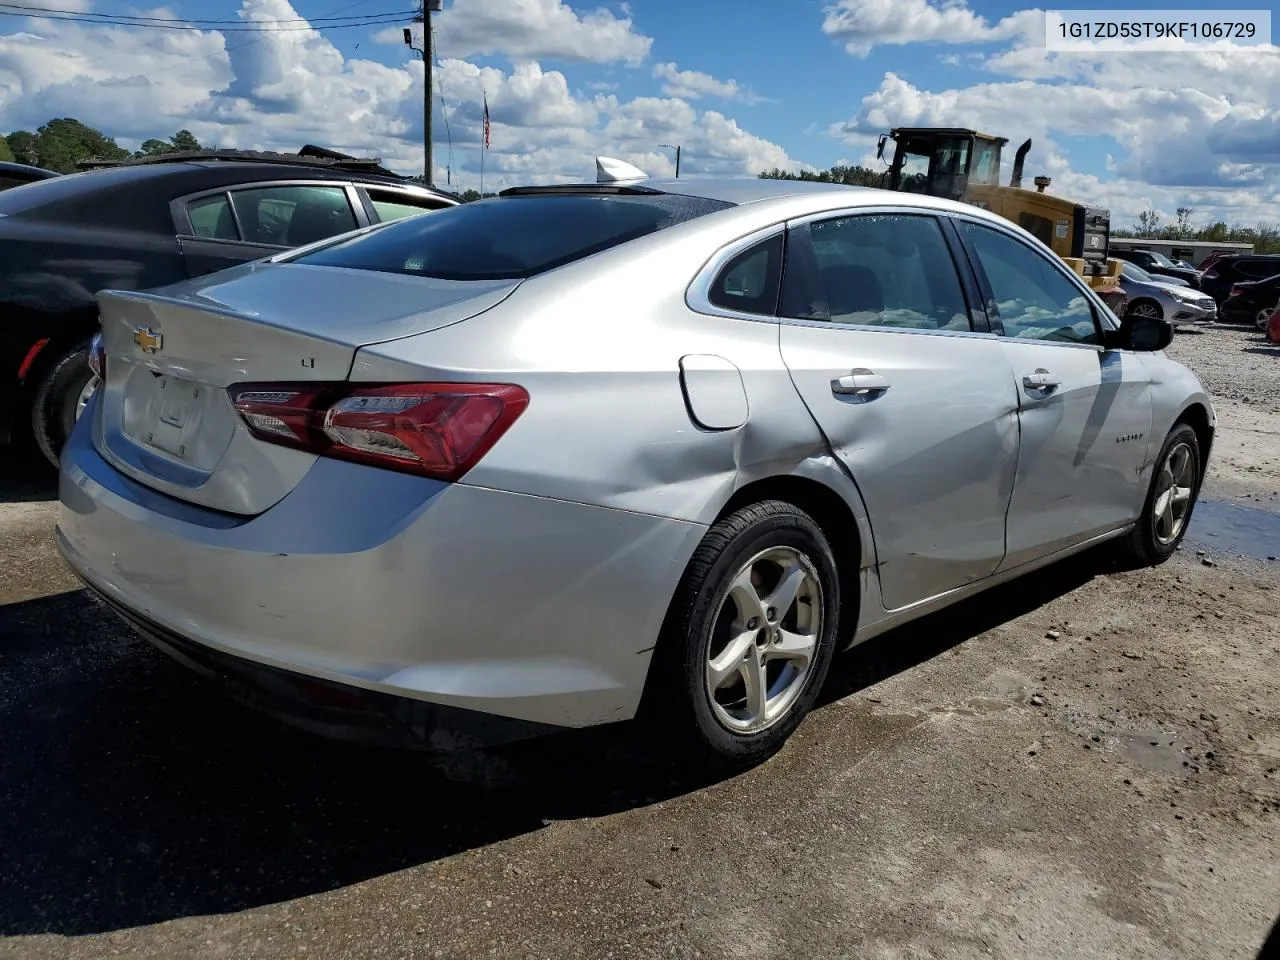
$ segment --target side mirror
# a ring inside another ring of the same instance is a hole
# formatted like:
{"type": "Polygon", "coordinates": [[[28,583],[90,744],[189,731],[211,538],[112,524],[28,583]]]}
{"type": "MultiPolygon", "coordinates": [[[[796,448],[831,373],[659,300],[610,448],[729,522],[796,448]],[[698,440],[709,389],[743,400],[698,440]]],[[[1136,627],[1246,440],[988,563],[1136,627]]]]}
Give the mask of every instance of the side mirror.
{"type": "Polygon", "coordinates": [[[888,137],[885,134],[881,134],[878,140],[876,159],[883,159],[884,152],[888,137]]]}
{"type": "Polygon", "coordinates": [[[1157,352],[1165,349],[1172,343],[1175,331],[1174,325],[1168,320],[1147,316],[1137,316],[1129,315],[1122,318],[1120,330],[1113,335],[1114,346],[1120,349],[1144,352],[1157,352]]]}

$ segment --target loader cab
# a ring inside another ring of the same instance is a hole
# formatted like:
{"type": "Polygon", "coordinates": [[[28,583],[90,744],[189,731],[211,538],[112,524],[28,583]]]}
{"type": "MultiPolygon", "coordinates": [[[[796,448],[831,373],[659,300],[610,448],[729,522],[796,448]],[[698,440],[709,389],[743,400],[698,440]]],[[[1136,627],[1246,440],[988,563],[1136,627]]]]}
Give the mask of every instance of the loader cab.
{"type": "Polygon", "coordinates": [[[880,138],[877,156],[882,158],[889,139],[893,140],[895,148],[888,175],[888,188],[954,200],[963,200],[969,186],[998,186],[1001,166],[1001,152],[1008,139],[993,136],[962,128],[897,128],[880,138]]]}

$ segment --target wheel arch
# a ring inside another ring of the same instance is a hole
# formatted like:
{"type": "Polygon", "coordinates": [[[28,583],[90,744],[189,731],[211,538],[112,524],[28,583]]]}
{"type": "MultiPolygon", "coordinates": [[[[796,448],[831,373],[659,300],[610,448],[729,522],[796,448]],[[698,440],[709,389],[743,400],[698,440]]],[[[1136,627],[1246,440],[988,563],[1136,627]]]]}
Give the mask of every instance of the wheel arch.
{"type": "Polygon", "coordinates": [[[815,478],[800,474],[767,476],[748,482],[737,488],[721,508],[713,523],[751,504],[767,500],[777,500],[789,503],[811,516],[828,540],[839,571],[841,600],[837,637],[839,646],[857,628],[862,599],[860,571],[873,560],[870,528],[865,519],[865,511],[858,511],[834,488],[815,478]]]}
{"type": "Polygon", "coordinates": [[[1186,424],[1195,431],[1200,450],[1200,474],[1197,480],[1198,487],[1203,485],[1207,470],[1210,452],[1213,442],[1215,430],[1208,408],[1200,401],[1193,401],[1181,410],[1170,426],[1170,430],[1181,424],[1186,424]]]}

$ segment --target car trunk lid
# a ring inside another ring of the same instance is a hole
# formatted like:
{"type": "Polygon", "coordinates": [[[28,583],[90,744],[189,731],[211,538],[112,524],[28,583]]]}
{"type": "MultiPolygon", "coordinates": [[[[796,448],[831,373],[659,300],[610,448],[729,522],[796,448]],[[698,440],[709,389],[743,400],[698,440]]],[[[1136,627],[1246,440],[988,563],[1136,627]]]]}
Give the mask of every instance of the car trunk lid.
{"type": "Polygon", "coordinates": [[[98,295],[107,373],[99,394],[93,443],[120,470],[145,485],[195,504],[240,515],[256,515],[292,491],[315,461],[315,454],[254,440],[231,402],[226,389],[237,382],[346,381],[356,352],[363,346],[421,333],[464,320],[496,305],[520,284],[516,280],[461,282],[289,264],[255,264],[151,292],[106,291],[98,295]]]}

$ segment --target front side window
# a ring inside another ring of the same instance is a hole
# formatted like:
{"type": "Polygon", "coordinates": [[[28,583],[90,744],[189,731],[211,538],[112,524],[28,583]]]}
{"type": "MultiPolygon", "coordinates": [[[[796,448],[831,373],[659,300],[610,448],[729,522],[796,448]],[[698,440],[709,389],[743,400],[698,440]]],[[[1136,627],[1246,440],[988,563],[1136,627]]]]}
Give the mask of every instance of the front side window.
{"type": "Polygon", "coordinates": [[[736,255],[719,273],[712,285],[708,298],[711,303],[723,308],[740,312],[770,316],[775,314],[778,301],[784,243],[783,235],[779,233],[736,255]]]}
{"type": "Polygon", "coordinates": [[[233,193],[233,201],[245,242],[290,247],[300,246],[356,229],[358,225],[344,188],[340,186],[320,185],[293,185],[242,189],[233,193]]]}
{"type": "Polygon", "coordinates": [[[952,256],[938,222],[933,217],[907,214],[864,214],[811,223],[808,235],[814,263],[811,269],[788,269],[784,298],[790,314],[847,324],[931,330],[970,331],[967,306],[952,256]],[[804,311],[796,311],[793,304],[806,304],[804,311]]]}
{"type": "Polygon", "coordinates": [[[1003,232],[968,221],[960,221],[960,228],[976,253],[982,272],[986,275],[1005,334],[1017,338],[1099,345],[1100,339],[1091,305],[1083,293],[1042,255],[1022,241],[1003,232]]]}

